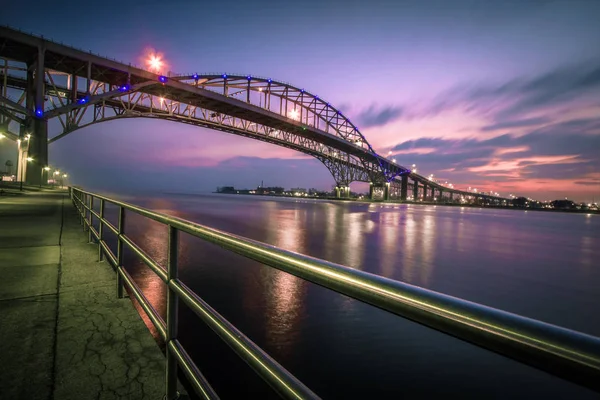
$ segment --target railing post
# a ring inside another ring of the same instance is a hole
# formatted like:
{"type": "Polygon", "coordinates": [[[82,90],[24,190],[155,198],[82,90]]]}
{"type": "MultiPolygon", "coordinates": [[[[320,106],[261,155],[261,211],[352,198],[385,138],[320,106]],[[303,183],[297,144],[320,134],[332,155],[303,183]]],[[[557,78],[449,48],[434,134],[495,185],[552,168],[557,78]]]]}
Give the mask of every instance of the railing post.
{"type": "Polygon", "coordinates": [[[95,197],[91,196],[89,198],[89,209],[88,224],[89,222],[88,229],[88,243],[92,243],[93,242],[92,229],[92,224],[93,216],[92,212],[93,208],[94,198],[95,197]]]}
{"type": "Polygon", "coordinates": [[[83,231],[85,232],[85,226],[86,228],[85,220],[87,217],[87,212],[86,207],[88,194],[82,194],[82,200],[81,204],[82,216],[81,222],[83,231]]]}
{"type": "Polygon", "coordinates": [[[99,229],[98,234],[99,232],[98,243],[98,260],[100,263],[103,259],[102,243],[103,241],[103,225],[104,215],[105,203],[104,199],[100,199],[100,210],[99,229]]]}
{"type": "Polygon", "coordinates": [[[178,278],[178,268],[177,264],[178,256],[178,230],[169,224],[168,243],[167,280],[167,300],[166,343],[166,356],[167,360],[166,367],[166,400],[173,400],[179,397],[177,390],[177,361],[175,356],[169,346],[169,343],[177,338],[178,334],[178,298],[176,294],[169,286],[170,281],[178,278]]]}
{"type": "Polygon", "coordinates": [[[117,267],[117,298],[124,298],[123,287],[123,279],[120,273],[119,269],[123,267],[123,261],[124,257],[123,252],[123,243],[122,236],[125,232],[125,209],[120,205],[119,212],[118,228],[117,255],[118,264],[117,267]]]}
{"type": "Polygon", "coordinates": [[[78,203],[77,201],[78,208],[79,220],[80,224],[83,224],[83,211],[84,213],[83,206],[83,194],[80,192],[78,196],[78,203]]]}
{"type": "Polygon", "coordinates": [[[79,219],[80,225],[81,223],[81,198],[82,194],[80,193],[78,193],[77,196],[77,207],[79,219]]]}

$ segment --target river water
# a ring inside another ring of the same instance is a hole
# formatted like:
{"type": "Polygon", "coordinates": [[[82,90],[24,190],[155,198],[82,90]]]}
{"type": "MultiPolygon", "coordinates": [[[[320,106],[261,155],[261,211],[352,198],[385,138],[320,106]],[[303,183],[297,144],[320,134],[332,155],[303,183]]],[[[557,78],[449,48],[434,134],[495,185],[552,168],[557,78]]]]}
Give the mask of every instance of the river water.
{"type": "MultiPolygon", "coordinates": [[[[565,327],[600,336],[600,216],[595,215],[412,205],[390,205],[227,195],[162,195],[153,197],[128,197],[126,201],[291,250],[565,327]]],[[[327,399],[375,398],[380,399],[456,397],[461,398],[597,398],[594,393],[498,355],[333,292],[182,234],[180,248],[180,276],[185,283],[320,396],[327,399]]],[[[270,391],[225,345],[188,310],[182,307],[180,337],[205,375],[223,398],[272,398],[270,391]]],[[[127,215],[127,232],[150,254],[163,264],[166,256],[166,228],[134,215],[127,215]]],[[[155,306],[165,312],[165,287],[152,272],[128,255],[128,268],[155,306]]]]}

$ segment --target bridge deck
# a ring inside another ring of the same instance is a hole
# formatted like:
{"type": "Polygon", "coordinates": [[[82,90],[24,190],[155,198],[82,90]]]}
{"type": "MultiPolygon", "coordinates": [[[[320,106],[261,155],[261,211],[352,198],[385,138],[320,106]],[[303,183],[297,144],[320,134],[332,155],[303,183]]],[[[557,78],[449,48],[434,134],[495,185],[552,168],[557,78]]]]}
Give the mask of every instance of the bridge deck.
{"type": "Polygon", "coordinates": [[[161,398],[164,394],[164,357],[129,300],[116,298],[115,276],[108,264],[96,262],[97,247],[86,244],[87,235],[82,234],[75,212],[66,192],[48,191],[18,196],[0,196],[0,355],[0,397],[9,399],[26,398],[82,399],[161,398]]]}

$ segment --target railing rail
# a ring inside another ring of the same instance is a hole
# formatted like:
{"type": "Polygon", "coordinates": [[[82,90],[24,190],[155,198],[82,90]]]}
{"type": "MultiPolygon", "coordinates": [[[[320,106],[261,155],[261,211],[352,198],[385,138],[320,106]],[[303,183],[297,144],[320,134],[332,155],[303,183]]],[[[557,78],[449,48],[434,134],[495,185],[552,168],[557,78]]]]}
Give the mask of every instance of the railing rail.
{"type": "Polygon", "coordinates": [[[288,251],[263,243],[224,232],[179,218],[165,215],[127,203],[71,187],[71,196],[85,229],[89,229],[89,240],[98,240],[100,260],[103,253],[117,271],[117,295],[122,298],[124,285],[132,293],[167,344],[167,399],[176,399],[176,372],[179,364],[200,396],[209,399],[218,397],[177,339],[177,307],[180,299],[248,364],[283,398],[294,399],[319,398],[315,394],[212,308],[178,278],[177,254],[178,233],[184,232],[231,251],[348,296],[529,365],[591,389],[600,393],[600,338],[524,317],[326,261],[288,251]],[[125,235],[125,211],[135,213],[168,226],[169,231],[167,267],[163,267],[125,235]],[[123,245],[128,246],[168,286],[166,323],[148,301],[123,266],[123,245]],[[106,202],[119,206],[119,224],[116,228],[104,216],[106,202]],[[113,254],[104,239],[104,226],[117,235],[117,256],[113,254]],[[100,200],[100,214],[93,209],[94,199],[100,200]],[[98,232],[93,225],[93,217],[100,223],[98,232]]]}

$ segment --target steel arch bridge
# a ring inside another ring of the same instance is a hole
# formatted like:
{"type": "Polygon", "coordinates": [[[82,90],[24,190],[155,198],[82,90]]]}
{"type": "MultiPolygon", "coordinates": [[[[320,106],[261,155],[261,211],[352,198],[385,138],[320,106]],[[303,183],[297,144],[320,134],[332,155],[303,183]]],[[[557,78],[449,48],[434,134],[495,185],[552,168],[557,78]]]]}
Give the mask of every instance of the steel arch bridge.
{"type": "MultiPolygon", "coordinates": [[[[20,154],[23,161],[29,156],[38,161],[26,163],[26,175],[33,184],[42,179],[42,167],[47,164],[47,145],[79,129],[105,121],[127,118],[155,118],[214,129],[259,140],[303,152],[320,160],[334,177],[338,197],[348,196],[350,183],[356,181],[371,183],[371,193],[379,191],[384,200],[395,194],[406,201],[410,185],[413,198],[428,198],[438,191],[439,196],[456,194],[471,196],[475,194],[444,187],[376,153],[362,133],[343,113],[315,94],[284,82],[248,75],[218,74],[192,74],[172,76],[161,76],[136,67],[4,27],[0,27],[0,58],[5,60],[0,74],[0,124],[20,127],[17,136],[23,145],[20,154]],[[51,118],[60,121],[60,131],[48,140],[48,122],[51,118]]],[[[478,193],[477,197],[490,197],[478,193]]]]}

